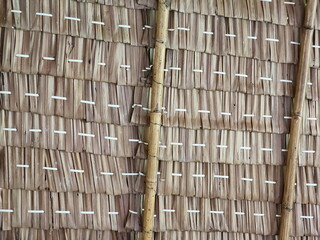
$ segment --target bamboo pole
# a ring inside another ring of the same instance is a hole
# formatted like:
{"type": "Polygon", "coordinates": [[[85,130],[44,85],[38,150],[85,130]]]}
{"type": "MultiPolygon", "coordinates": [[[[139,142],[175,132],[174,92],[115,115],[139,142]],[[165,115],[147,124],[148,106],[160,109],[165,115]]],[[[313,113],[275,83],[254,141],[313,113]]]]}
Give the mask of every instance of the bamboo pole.
{"type": "Polygon", "coordinates": [[[299,152],[299,145],[301,133],[302,117],[302,113],[304,104],[307,81],[309,77],[310,59],[312,44],[312,35],[313,37],[316,8],[318,0],[308,0],[305,10],[305,14],[301,42],[299,59],[294,98],[293,104],[291,125],[287,159],[284,180],[284,189],[282,203],[281,220],[279,236],[279,240],[287,240],[289,239],[292,222],[292,213],[294,201],[295,191],[296,172],[297,168],[299,152]]]}
{"type": "Polygon", "coordinates": [[[154,217],[155,205],[155,201],[157,185],[158,159],[160,133],[162,104],[163,100],[163,85],[165,61],[167,35],[169,12],[169,0],[158,0],[156,20],[157,21],[156,28],[155,54],[153,62],[153,80],[152,85],[151,106],[150,121],[148,145],[148,154],[147,165],[146,180],[144,204],[143,225],[143,240],[149,240],[153,239],[154,217]]]}

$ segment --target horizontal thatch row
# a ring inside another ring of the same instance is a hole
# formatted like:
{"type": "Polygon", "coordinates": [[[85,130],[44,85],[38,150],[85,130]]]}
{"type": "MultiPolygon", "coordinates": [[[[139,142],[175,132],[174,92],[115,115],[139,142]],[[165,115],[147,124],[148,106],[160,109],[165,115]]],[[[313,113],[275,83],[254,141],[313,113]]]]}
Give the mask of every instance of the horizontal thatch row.
{"type": "MultiPolygon", "coordinates": [[[[112,231],[103,231],[83,229],[69,229],[49,230],[45,230],[29,228],[18,228],[7,231],[0,231],[0,239],[21,240],[21,239],[44,240],[42,239],[51,240],[102,240],[106,239],[115,240],[138,240],[141,233],[137,232],[120,233],[112,231]]],[[[200,239],[213,240],[261,240],[277,240],[278,236],[268,236],[245,233],[217,232],[180,231],[168,231],[164,232],[158,232],[154,234],[155,240],[175,240],[179,239],[188,240],[200,239]]],[[[319,240],[320,237],[291,237],[290,240],[319,240]]]]}
{"type": "MultiPolygon", "coordinates": [[[[169,43],[168,47],[174,49],[186,49],[194,51],[210,53],[221,55],[233,55],[260,59],[286,63],[296,63],[298,53],[299,27],[276,25],[264,22],[214,16],[206,16],[198,14],[189,14],[172,11],[170,16],[169,27],[169,43]]],[[[119,42],[128,43],[135,45],[153,46],[154,22],[154,10],[138,10],[94,4],[77,3],[76,1],[65,1],[61,4],[52,2],[53,8],[56,11],[50,13],[52,17],[36,15],[39,4],[35,4],[23,3],[26,5],[31,5],[32,13],[12,13],[9,5],[0,25],[9,28],[13,26],[18,29],[37,31],[41,31],[58,34],[82,37],[112,42],[119,42]],[[90,17],[90,19],[81,19],[79,16],[87,17],[97,14],[97,17],[90,17]],[[64,19],[70,17],[76,19],[64,19]]],[[[313,66],[320,66],[318,31],[315,31],[313,66]]]]}
{"type": "MultiPolygon", "coordinates": [[[[102,230],[116,230],[120,232],[131,230],[141,231],[140,219],[141,215],[141,195],[131,195],[113,196],[102,194],[56,193],[45,191],[3,190],[1,192],[1,203],[0,208],[12,212],[0,213],[2,217],[0,220],[1,228],[7,230],[18,227],[27,228],[40,228],[45,229],[70,228],[102,230]],[[57,211],[71,211],[66,213],[57,211]]],[[[240,201],[216,199],[192,198],[169,196],[158,196],[155,220],[155,231],[177,230],[182,231],[206,231],[241,232],[265,235],[275,235],[277,231],[279,206],[271,202],[240,201]]],[[[293,228],[292,235],[297,236],[310,235],[319,236],[318,230],[320,209],[319,205],[306,205],[296,204],[294,209],[293,228]]]]}
{"type": "MultiPolygon", "coordinates": [[[[59,78],[43,75],[29,75],[9,73],[2,73],[0,93],[1,107],[6,110],[24,112],[32,112],[40,114],[62,116],[66,118],[83,119],[89,122],[107,123],[127,125],[131,122],[137,124],[148,124],[150,93],[152,89],[144,87],[121,86],[109,83],[59,78]]],[[[213,129],[220,128],[225,124],[225,128],[244,130],[248,128],[255,131],[283,133],[288,131],[288,117],[290,117],[290,106],[292,101],[290,97],[259,95],[247,95],[243,93],[199,90],[183,90],[165,87],[164,92],[165,97],[164,106],[163,125],[168,126],[181,127],[197,129],[202,128],[213,129]],[[238,117],[238,121],[223,123],[229,116],[230,120],[238,117]]],[[[310,121],[317,122],[318,115],[315,101],[307,101],[305,128],[309,128],[310,121]]]]}
{"type": "MultiPolygon", "coordinates": [[[[292,0],[285,1],[275,0],[258,1],[254,0],[231,0],[227,1],[215,0],[216,1],[208,0],[187,0],[185,1],[175,0],[170,1],[170,9],[176,11],[188,13],[197,13],[205,15],[219,15],[229,17],[258,21],[271,22],[276,24],[300,26],[302,21],[303,13],[303,7],[300,1],[292,0]]],[[[129,8],[139,8],[148,1],[148,7],[154,7],[156,1],[154,0],[147,1],[143,0],[136,0],[135,5],[132,4],[132,1],[110,0],[76,0],[80,2],[96,3],[100,4],[121,6],[129,8]]]]}
{"type": "Polygon", "coordinates": [[[144,170],[145,161],[131,158],[121,158],[109,157],[105,155],[96,155],[85,153],[68,153],[63,151],[32,148],[18,148],[8,147],[1,150],[1,169],[0,186],[7,189],[48,190],[55,192],[68,192],[103,193],[114,195],[119,195],[133,193],[137,190],[142,193],[144,189],[143,183],[144,179],[141,180],[141,174],[144,170]]]}
{"type": "MultiPolygon", "coordinates": [[[[172,12],[171,19],[169,23],[168,42],[168,47],[172,49],[183,49],[220,55],[231,55],[268,60],[285,63],[296,63],[298,54],[299,28],[288,26],[283,26],[262,22],[254,22],[246,20],[208,16],[204,16],[196,14],[188,14],[172,12]]],[[[92,30],[89,34],[76,33],[60,31],[58,32],[45,29],[36,29],[32,28],[31,30],[48,32],[79,37],[86,37],[106,41],[128,43],[139,46],[153,46],[153,28],[143,26],[148,23],[142,24],[138,27],[134,26],[130,28],[120,26],[130,23],[122,23],[119,19],[120,23],[108,28],[115,32],[108,34],[114,38],[97,38],[92,30]]],[[[316,30],[313,50],[314,52],[313,66],[320,66],[319,54],[319,50],[318,32],[316,30]]],[[[87,29],[88,27],[80,28],[82,21],[70,21],[62,18],[62,22],[66,25],[71,24],[71,30],[87,29]]],[[[100,28],[101,35],[107,26],[87,23],[96,28],[100,28]]],[[[11,29],[12,24],[4,24],[0,25],[11,29]]],[[[30,30],[29,26],[16,29],[30,30]]],[[[141,10],[129,10],[127,11],[141,12],[141,10]]],[[[27,32],[28,36],[36,33],[27,32]]],[[[25,51],[31,52],[26,46],[25,51]]],[[[30,45],[30,40],[24,45],[30,45]]],[[[24,36],[26,40],[31,37],[24,36]]],[[[126,22],[130,16],[126,16],[126,22]]],[[[8,43],[8,38],[4,40],[8,43]]],[[[108,14],[103,15],[108,17],[108,14]]]]}
{"type": "MultiPolygon", "coordinates": [[[[193,89],[216,90],[248,93],[249,94],[256,94],[293,96],[293,85],[295,81],[295,76],[297,68],[294,64],[277,63],[273,62],[241,57],[213,55],[185,50],[167,50],[166,57],[166,70],[164,80],[164,85],[171,87],[183,89],[193,89]]],[[[318,100],[319,85],[317,79],[319,79],[318,69],[311,68],[310,72],[311,76],[308,85],[306,97],[309,99],[318,100]]]]}
{"type": "MultiPolygon", "coordinates": [[[[173,88],[164,88],[164,100],[163,104],[164,108],[163,121],[163,126],[178,127],[196,129],[202,128],[207,129],[225,129],[253,131],[275,133],[285,133],[289,131],[290,118],[291,114],[290,112],[292,100],[290,97],[285,97],[261,95],[253,95],[231,92],[210,91],[200,90],[181,90],[173,88]]],[[[303,134],[319,135],[318,134],[320,116],[317,101],[306,101],[303,116],[303,134]]],[[[139,124],[147,124],[149,119],[145,117],[144,109],[141,107],[135,107],[131,119],[132,123],[139,124]]],[[[134,102],[145,106],[149,103],[145,97],[150,90],[147,88],[136,88],[134,102]],[[140,102],[137,97],[141,98],[140,102]]]]}
{"type": "Polygon", "coordinates": [[[141,195],[130,195],[114,196],[102,194],[62,193],[57,193],[46,191],[3,190],[1,190],[1,202],[0,207],[3,211],[7,210],[7,212],[1,212],[1,229],[6,230],[19,227],[26,228],[40,228],[45,230],[52,229],[66,228],[79,229],[112,230],[122,232],[130,230],[132,228],[138,228],[134,225],[139,225],[138,216],[134,211],[140,209],[141,199],[141,195]]]}
{"type": "MultiPolygon", "coordinates": [[[[55,115],[75,119],[82,119],[89,122],[110,123],[115,124],[128,125],[131,120],[131,116],[134,106],[134,96],[135,88],[130,86],[123,86],[107,83],[78,80],[50,77],[52,76],[37,75],[4,74],[2,79],[4,84],[0,88],[0,104],[2,109],[21,112],[31,112],[50,116],[55,115]],[[12,77],[7,78],[8,75],[12,77]]],[[[145,107],[145,117],[147,118],[148,111],[145,107]]]]}
{"type": "MultiPolygon", "coordinates": [[[[62,151],[27,148],[22,149],[9,147],[3,150],[2,155],[3,159],[0,182],[1,188],[33,190],[48,190],[56,192],[65,192],[104,193],[114,195],[133,193],[144,193],[144,160],[128,158],[117,158],[85,153],[67,153],[62,151]]],[[[158,194],[162,195],[197,196],[195,197],[264,201],[280,203],[283,184],[282,173],[282,166],[258,165],[234,165],[219,163],[210,164],[206,163],[191,163],[167,162],[161,161],[159,171],[158,194]]],[[[307,167],[299,167],[297,182],[296,202],[303,203],[320,204],[320,193],[318,184],[320,172],[319,168],[307,167]]]]}
{"type": "Polygon", "coordinates": [[[75,1],[81,2],[94,3],[107,5],[118,6],[129,8],[141,9],[142,8],[155,8],[157,3],[156,4],[156,0],[77,0],[75,1]]]}
{"type": "MultiPolygon", "coordinates": [[[[237,165],[219,164],[164,162],[160,161],[159,173],[160,171],[157,194],[162,195],[171,195],[186,196],[190,197],[194,196],[204,198],[214,198],[244,200],[265,201],[271,202],[281,203],[283,188],[283,168],[280,166],[258,165],[237,165]]],[[[299,167],[296,190],[295,202],[309,204],[320,204],[319,176],[320,168],[304,167],[299,167]]]]}
{"type": "MultiPolygon", "coordinates": [[[[121,157],[131,157],[137,154],[140,157],[146,157],[144,146],[146,140],[144,130],[134,126],[121,126],[109,124],[102,124],[86,122],[81,120],[67,119],[51,116],[46,116],[30,113],[11,112],[2,110],[2,123],[4,127],[0,129],[2,146],[32,147],[64,150],[68,152],[81,152],[84,150],[90,153],[99,154],[121,157]],[[137,152],[139,143],[141,147],[137,152]]],[[[160,159],[167,160],[217,162],[234,163],[263,164],[274,164],[278,165],[283,163],[283,154],[286,150],[286,137],[275,134],[267,134],[239,132],[224,130],[193,130],[174,128],[164,128],[161,135],[160,159]]],[[[304,136],[302,140],[300,161],[300,165],[305,166],[318,166],[316,159],[319,158],[319,137],[311,136],[304,136]]]]}
{"type": "MultiPolygon", "coordinates": [[[[46,230],[30,228],[15,228],[10,230],[4,231],[0,231],[0,239],[20,240],[25,239],[40,240],[46,239],[44,240],[80,240],[78,239],[85,240],[102,240],[106,239],[111,240],[138,240],[139,233],[131,232],[125,233],[121,233],[114,231],[103,231],[83,229],[56,229],[46,230]]],[[[268,239],[260,238],[263,240],[270,240],[268,239]]],[[[158,237],[159,240],[162,239],[158,237]]]]}
{"type": "MultiPolygon", "coordinates": [[[[241,92],[250,94],[284,96],[293,96],[293,90],[295,67],[293,64],[279,64],[251,59],[240,58],[229,56],[217,56],[192,52],[183,50],[179,51],[168,50],[166,62],[168,71],[165,73],[164,86],[182,89],[199,89],[212,91],[241,92]],[[196,72],[204,68],[209,69],[202,72],[196,72]],[[193,66],[197,62],[198,66],[193,66]]],[[[38,64],[39,68],[35,69],[35,73],[41,76],[35,75],[30,68],[12,67],[7,64],[2,65],[2,70],[8,72],[2,72],[1,76],[2,86],[3,90],[15,91],[17,81],[22,82],[31,79],[34,81],[41,77],[41,82],[49,78],[57,82],[64,77],[105,82],[121,85],[140,86],[149,86],[151,79],[151,68],[143,69],[139,72],[131,68],[127,70],[121,69],[121,60],[120,56],[115,60],[119,62],[117,66],[109,62],[105,67],[100,65],[92,68],[85,68],[84,72],[81,77],[77,77],[74,70],[68,68],[73,64],[65,61],[66,72],[56,73],[58,65],[50,68],[45,64],[38,64]],[[29,73],[29,75],[18,73],[13,73],[9,71],[29,73]]],[[[307,92],[307,99],[318,100],[319,85],[317,82],[319,69],[311,68],[311,77],[307,92]]],[[[144,66],[143,59],[147,59],[147,54],[143,57],[141,52],[135,62],[144,66]]],[[[123,44],[115,44],[113,49],[118,49],[120,54],[120,49],[125,47],[123,44]]],[[[140,51],[142,49],[126,45],[127,48],[135,49],[140,51]]],[[[128,64],[128,60],[122,62],[128,64]]],[[[66,78],[62,81],[69,81],[66,78]]],[[[132,66],[131,61],[128,66],[132,66]]],[[[131,51],[129,49],[126,54],[131,51]]]]}
{"type": "Polygon", "coordinates": [[[148,45],[153,41],[152,37],[154,33],[154,28],[145,27],[145,25],[150,26],[154,26],[155,15],[153,10],[138,10],[112,6],[106,6],[95,4],[89,4],[81,3],[71,0],[48,0],[44,1],[22,0],[13,1],[1,0],[0,5],[2,6],[1,13],[0,26],[4,26],[9,28],[13,27],[19,29],[48,32],[65,35],[80,36],[86,38],[108,41],[109,42],[119,42],[128,43],[134,45],[148,45]],[[47,14],[45,17],[43,14],[47,14]]]}
{"type": "MultiPolygon", "coordinates": [[[[279,239],[277,235],[269,235],[269,236],[246,233],[219,232],[208,232],[186,231],[167,231],[165,232],[160,232],[155,234],[155,239],[158,240],[174,240],[178,239],[191,240],[197,239],[216,240],[277,240],[279,239]]],[[[302,237],[292,237],[288,238],[291,240],[319,240],[320,238],[320,237],[310,236],[306,236],[302,237]]]]}
{"type": "MultiPolygon", "coordinates": [[[[144,48],[132,46],[120,43],[109,43],[81,38],[37,32],[29,32],[2,28],[1,33],[5,40],[1,67],[1,71],[31,74],[42,74],[70,78],[109,82],[124,85],[141,86],[149,83],[151,74],[149,57],[150,53],[144,48]],[[43,58],[54,58],[48,60],[43,58]]],[[[295,74],[295,66],[291,64],[279,64],[251,59],[228,56],[219,56],[182,50],[168,50],[166,62],[165,86],[187,89],[197,88],[209,90],[238,91],[253,94],[285,95],[292,96],[292,86],[295,74]]],[[[307,97],[316,100],[319,89],[318,78],[318,69],[311,69],[311,79],[307,97]]]]}
{"type": "Polygon", "coordinates": [[[49,149],[54,149],[65,150],[69,152],[80,152],[85,151],[97,154],[102,154],[121,157],[130,157],[135,155],[139,141],[143,137],[139,136],[138,128],[134,126],[123,126],[108,124],[102,124],[85,122],[80,120],[66,119],[59,117],[41,115],[29,113],[12,112],[1,110],[1,124],[5,127],[0,129],[0,146],[35,147],[49,149]]]}
{"type": "Polygon", "coordinates": [[[43,74],[61,77],[112,82],[121,85],[136,85],[144,78],[150,74],[150,71],[144,72],[142,70],[150,66],[148,51],[144,48],[131,46],[126,44],[118,43],[109,43],[82,38],[75,38],[70,36],[50,34],[38,32],[31,32],[1,28],[0,34],[4,43],[2,48],[1,71],[34,74],[43,74]]]}

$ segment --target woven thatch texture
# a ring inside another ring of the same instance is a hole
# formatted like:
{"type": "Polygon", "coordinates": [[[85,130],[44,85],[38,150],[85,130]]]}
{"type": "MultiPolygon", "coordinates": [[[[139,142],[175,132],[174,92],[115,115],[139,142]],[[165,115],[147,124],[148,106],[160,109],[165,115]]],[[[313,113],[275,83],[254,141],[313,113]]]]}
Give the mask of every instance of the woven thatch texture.
{"type": "MultiPolygon", "coordinates": [[[[1,102],[0,157],[0,184],[1,190],[0,209],[12,209],[13,213],[0,213],[1,230],[9,230],[0,236],[9,237],[61,239],[135,239],[137,235],[117,232],[140,231],[147,141],[146,134],[148,118],[155,20],[154,1],[135,0],[129,1],[116,0],[60,1],[1,1],[0,19],[1,59],[0,98],[1,102]],[[28,213],[28,210],[43,210],[43,213],[28,213]],[[70,214],[54,212],[61,210],[70,211],[70,214]],[[53,16],[42,16],[38,13],[47,13],[53,16]],[[94,211],[87,214],[80,211],[94,211]]],[[[156,239],[253,239],[270,240],[277,233],[283,184],[282,173],[287,146],[291,107],[300,37],[301,4],[285,4],[281,1],[177,1],[173,0],[170,16],[169,40],[166,60],[163,119],[161,138],[156,221],[156,239]]],[[[319,215],[320,197],[317,183],[319,178],[319,147],[318,74],[320,63],[319,31],[315,31],[311,75],[306,101],[305,118],[297,182],[297,191],[292,236],[320,236],[319,215]]],[[[310,237],[293,240],[316,240],[310,237]]]]}

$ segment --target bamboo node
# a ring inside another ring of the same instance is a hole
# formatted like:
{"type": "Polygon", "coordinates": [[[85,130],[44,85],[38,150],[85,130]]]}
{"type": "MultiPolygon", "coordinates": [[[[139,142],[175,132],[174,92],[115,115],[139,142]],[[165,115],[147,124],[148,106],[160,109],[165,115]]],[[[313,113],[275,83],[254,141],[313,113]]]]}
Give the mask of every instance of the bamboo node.
{"type": "Polygon", "coordinates": [[[164,85],[164,84],[155,80],[152,81],[160,85],[164,85]]]}
{"type": "Polygon", "coordinates": [[[285,206],[282,208],[288,211],[292,211],[293,209],[293,208],[289,206],[285,206]]]}
{"type": "MultiPolygon", "coordinates": [[[[158,123],[152,122],[150,122],[150,126],[151,124],[156,125],[162,126],[163,125],[158,123]]],[[[158,113],[160,112],[156,112],[154,113],[158,113]]]]}
{"type": "Polygon", "coordinates": [[[161,40],[155,39],[156,42],[161,44],[165,44],[165,41],[161,40]]]}

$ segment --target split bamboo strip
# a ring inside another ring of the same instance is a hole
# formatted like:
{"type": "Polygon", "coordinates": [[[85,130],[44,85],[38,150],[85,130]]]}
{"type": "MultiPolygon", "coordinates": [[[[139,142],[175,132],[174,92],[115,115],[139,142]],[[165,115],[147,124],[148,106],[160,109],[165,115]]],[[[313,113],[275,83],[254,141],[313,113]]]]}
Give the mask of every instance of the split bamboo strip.
{"type": "Polygon", "coordinates": [[[158,0],[156,23],[156,34],[155,53],[153,65],[153,72],[152,95],[151,103],[150,124],[148,147],[148,156],[146,178],[143,223],[143,240],[149,240],[153,239],[154,216],[156,191],[157,187],[157,180],[159,145],[161,121],[161,116],[163,97],[163,87],[164,75],[165,59],[167,36],[169,13],[169,1],[165,0],[158,0]]]}
{"type": "Polygon", "coordinates": [[[317,3],[317,0],[309,0],[306,5],[303,32],[301,42],[300,56],[298,68],[294,101],[292,113],[292,117],[288,150],[288,155],[285,175],[283,199],[282,204],[281,221],[279,237],[280,240],[288,240],[289,238],[292,222],[292,213],[295,189],[296,175],[299,151],[299,145],[301,133],[303,107],[306,91],[307,81],[309,77],[312,40],[314,29],[315,16],[317,3]]]}

